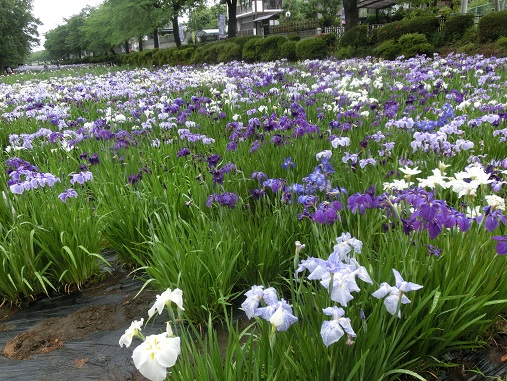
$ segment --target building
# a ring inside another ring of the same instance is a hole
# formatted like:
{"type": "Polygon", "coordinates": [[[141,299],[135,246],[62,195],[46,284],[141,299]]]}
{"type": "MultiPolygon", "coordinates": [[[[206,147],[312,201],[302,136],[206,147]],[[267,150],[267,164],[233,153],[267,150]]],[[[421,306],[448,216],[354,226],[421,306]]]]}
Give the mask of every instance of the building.
{"type": "Polygon", "coordinates": [[[265,35],[270,25],[277,25],[279,16],[282,11],[282,0],[248,0],[244,2],[238,1],[236,16],[237,18],[237,33],[239,36],[246,35],[265,35]]]}

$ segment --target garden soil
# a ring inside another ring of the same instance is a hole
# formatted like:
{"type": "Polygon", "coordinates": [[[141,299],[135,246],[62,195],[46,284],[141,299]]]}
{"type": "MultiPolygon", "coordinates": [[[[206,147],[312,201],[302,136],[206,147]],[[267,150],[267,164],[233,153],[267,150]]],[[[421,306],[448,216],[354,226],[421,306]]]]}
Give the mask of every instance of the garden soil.
{"type": "MultiPolygon", "coordinates": [[[[131,357],[134,346],[120,348],[118,340],[133,320],[147,319],[147,311],[155,300],[155,291],[143,291],[139,296],[135,297],[143,285],[140,281],[133,280],[125,269],[117,268],[100,281],[84,287],[82,291],[66,295],[60,295],[36,301],[18,308],[4,305],[0,309],[0,381],[41,381],[70,380],[74,381],[89,380],[102,381],[147,380],[134,368],[131,357]]],[[[147,334],[157,333],[165,329],[165,323],[161,317],[142,330],[147,334]]]]}
{"type": "MultiPolygon", "coordinates": [[[[114,268],[102,280],[86,286],[81,291],[66,295],[59,295],[39,300],[18,308],[4,305],[0,309],[0,381],[83,381],[87,380],[102,381],[146,381],[133,366],[131,356],[133,348],[120,348],[118,340],[133,320],[147,319],[147,311],[155,300],[155,291],[145,290],[136,297],[143,286],[142,282],[133,279],[124,268],[114,268]]],[[[450,353],[446,360],[460,365],[452,370],[441,375],[429,374],[423,375],[429,380],[450,381],[459,380],[474,381],[492,379],[491,376],[501,376],[507,374],[507,324],[497,330],[504,333],[495,336],[488,347],[478,352],[470,353],[450,353]]],[[[165,329],[165,321],[161,316],[142,329],[145,334],[157,333],[165,329]]]]}

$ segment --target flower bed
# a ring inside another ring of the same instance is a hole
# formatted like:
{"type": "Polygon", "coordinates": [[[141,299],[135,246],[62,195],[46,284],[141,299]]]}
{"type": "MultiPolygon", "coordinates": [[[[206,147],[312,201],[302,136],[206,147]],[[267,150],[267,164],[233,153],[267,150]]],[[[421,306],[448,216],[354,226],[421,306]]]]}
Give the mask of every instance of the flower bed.
{"type": "MultiPolygon", "coordinates": [[[[280,62],[249,65],[245,63],[124,70],[111,68],[79,69],[19,75],[16,83],[0,85],[1,141],[4,153],[3,200],[0,204],[1,251],[0,294],[5,301],[16,302],[56,291],[73,291],[100,272],[104,250],[112,250],[158,290],[182,289],[186,310],[173,320],[188,322],[170,346],[179,356],[156,364],[156,378],[170,365],[175,379],[269,379],[396,379],[401,373],[424,380],[424,370],[440,364],[435,360],[450,350],[481,346],[479,334],[490,327],[507,306],[507,290],[503,285],[507,247],[505,204],[507,165],[506,59],[453,55],[392,61],[371,60],[280,62]],[[230,342],[225,353],[219,352],[212,327],[218,320],[229,325],[230,342]],[[230,321],[230,305],[241,305],[254,324],[242,331],[230,321]],[[209,328],[208,338],[196,345],[192,339],[205,324],[209,328]]],[[[151,338],[144,346],[154,347],[165,338],[151,338]]],[[[143,324],[136,321],[130,339],[143,324]]]]}

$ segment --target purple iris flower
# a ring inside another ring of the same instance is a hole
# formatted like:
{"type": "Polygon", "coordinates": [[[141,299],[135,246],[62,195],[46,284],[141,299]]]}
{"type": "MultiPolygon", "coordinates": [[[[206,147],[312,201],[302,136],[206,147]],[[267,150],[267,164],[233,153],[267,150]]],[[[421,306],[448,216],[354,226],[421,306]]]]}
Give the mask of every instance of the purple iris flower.
{"type": "Polygon", "coordinates": [[[70,181],[71,184],[75,184],[76,182],[82,185],[82,184],[93,179],[93,176],[91,172],[89,171],[85,171],[87,172],[81,172],[76,174],[72,174],[72,177],[70,181]]]}
{"type": "Polygon", "coordinates": [[[507,236],[493,236],[492,239],[493,240],[497,241],[496,247],[496,251],[498,255],[506,255],[507,253],[507,236]]]}
{"type": "Polygon", "coordinates": [[[177,154],[176,156],[178,157],[182,157],[186,156],[190,154],[190,152],[189,148],[185,147],[181,149],[180,149],[177,154]]]}
{"type": "Polygon", "coordinates": [[[77,198],[78,194],[77,193],[74,189],[70,188],[64,192],[59,195],[58,196],[58,197],[61,201],[65,203],[68,198],[77,198]]]}
{"type": "Polygon", "coordinates": [[[505,216],[502,211],[497,209],[493,209],[488,206],[483,208],[485,214],[477,217],[477,222],[480,224],[484,219],[484,226],[487,231],[491,232],[499,226],[500,222],[505,225],[507,221],[505,216]]]}
{"type": "Polygon", "coordinates": [[[209,195],[207,201],[206,205],[207,207],[211,207],[214,201],[215,202],[216,202],[223,206],[229,206],[232,210],[236,205],[236,204],[239,199],[239,198],[235,193],[229,192],[225,192],[222,194],[215,194],[209,195]]]}
{"type": "Polygon", "coordinates": [[[287,157],[289,158],[285,158],[283,164],[282,162],[282,167],[285,169],[289,169],[290,167],[295,168],[296,164],[293,162],[291,157],[287,157]]]}

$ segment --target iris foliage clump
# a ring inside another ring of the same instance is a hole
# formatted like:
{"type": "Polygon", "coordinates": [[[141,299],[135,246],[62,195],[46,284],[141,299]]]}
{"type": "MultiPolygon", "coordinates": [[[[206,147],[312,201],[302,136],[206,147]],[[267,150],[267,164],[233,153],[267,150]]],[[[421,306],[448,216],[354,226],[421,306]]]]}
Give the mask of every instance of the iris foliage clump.
{"type": "MultiPolygon", "coordinates": [[[[507,83],[506,60],[463,55],[435,56],[392,61],[350,60],[223,64],[128,70],[110,68],[74,69],[9,77],[10,83],[0,83],[0,144],[4,153],[0,207],[0,296],[4,302],[18,303],[56,292],[76,290],[100,275],[113,254],[157,290],[178,289],[185,294],[185,310],[177,320],[181,345],[168,334],[144,346],[170,338],[178,355],[156,368],[159,379],[170,365],[173,379],[259,380],[296,379],[384,380],[406,375],[424,380],[448,351],[481,346],[485,333],[507,309],[507,289],[503,286],[507,249],[505,206],[507,170],[507,99],[501,90],[507,83]],[[224,352],[218,344],[217,323],[228,327],[228,345],[224,352]],[[252,323],[245,328],[236,322],[240,305],[252,323]]],[[[134,321],[131,334],[143,325],[134,321]]]]}

